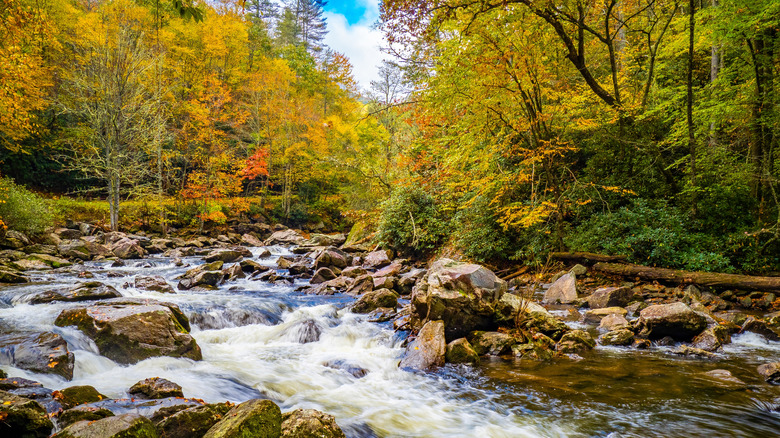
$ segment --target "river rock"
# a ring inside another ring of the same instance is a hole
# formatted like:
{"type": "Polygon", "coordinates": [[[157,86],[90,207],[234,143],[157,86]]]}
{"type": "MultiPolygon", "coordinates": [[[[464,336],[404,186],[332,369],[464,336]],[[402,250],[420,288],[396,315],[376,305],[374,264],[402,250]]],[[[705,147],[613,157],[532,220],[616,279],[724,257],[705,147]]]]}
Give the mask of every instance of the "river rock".
{"type": "Polygon", "coordinates": [[[170,438],[186,438],[201,437],[230,411],[231,407],[228,403],[221,403],[192,407],[181,410],[170,415],[157,422],[156,426],[161,437],[170,438]]]}
{"type": "Polygon", "coordinates": [[[444,365],[445,361],[446,346],[445,337],[445,325],[443,321],[438,320],[436,321],[428,321],[420,330],[416,339],[407,346],[405,354],[399,365],[400,368],[422,371],[427,371],[432,370],[444,365]]]}
{"type": "Polygon", "coordinates": [[[0,431],[2,435],[8,437],[37,438],[45,438],[49,436],[53,428],[53,424],[49,418],[45,409],[38,402],[4,391],[0,390],[0,431]]]}
{"type": "Polygon", "coordinates": [[[74,259],[89,260],[92,256],[85,242],[81,240],[63,240],[58,246],[58,252],[64,257],[74,259]]]}
{"type": "Polygon", "coordinates": [[[751,332],[759,334],[764,337],[768,340],[773,341],[780,341],[780,335],[771,328],[766,322],[759,320],[754,317],[750,316],[745,321],[740,329],[740,333],[751,332]]]}
{"type": "Polygon", "coordinates": [[[366,275],[367,271],[363,267],[357,266],[351,266],[342,270],[341,275],[346,277],[353,278],[357,278],[366,275]]]}
{"type": "Polygon", "coordinates": [[[705,372],[701,375],[718,386],[734,390],[740,390],[747,389],[747,384],[738,378],[732,375],[731,371],[720,369],[717,369],[705,372]]]}
{"type": "Polygon", "coordinates": [[[581,353],[585,351],[593,349],[595,347],[596,343],[588,332],[581,330],[572,330],[562,336],[560,340],[556,345],[556,351],[569,354],[574,353],[581,353]]]}
{"type": "MultiPolygon", "coordinates": [[[[196,287],[215,287],[224,279],[224,273],[221,271],[212,271],[202,271],[197,273],[192,277],[185,277],[180,280],[177,286],[179,290],[187,290],[196,287]]],[[[221,261],[215,263],[222,263],[221,261]]]]}
{"type": "Polygon", "coordinates": [[[114,416],[114,413],[107,409],[103,408],[88,406],[78,406],[61,412],[57,417],[57,421],[60,428],[65,428],[72,424],[81,421],[95,421],[104,418],[114,416]]]}
{"type": "Polygon", "coordinates": [[[679,341],[689,341],[695,336],[702,332],[706,327],[706,318],[696,313],[683,303],[679,303],[653,305],[648,307],[640,312],[640,316],[638,324],[642,334],[652,339],[658,339],[668,335],[679,341]]]}
{"type": "Polygon", "coordinates": [[[60,257],[53,255],[41,253],[32,253],[28,258],[28,260],[36,260],[40,261],[44,263],[52,268],[66,267],[73,264],[69,261],[60,257]]]}
{"type": "Polygon", "coordinates": [[[383,288],[390,289],[395,289],[397,281],[397,277],[373,277],[373,285],[374,289],[379,289],[383,288]]]}
{"type": "Polygon", "coordinates": [[[357,277],[346,289],[345,293],[352,296],[358,296],[374,290],[374,283],[373,278],[369,275],[362,275],[364,276],[357,277]]]}
{"type": "Polygon", "coordinates": [[[93,386],[85,385],[80,386],[72,386],[55,392],[53,396],[61,404],[64,409],[70,409],[77,406],[100,401],[105,399],[108,397],[98,392],[93,386]]]}
{"type": "Polygon", "coordinates": [[[275,244],[290,245],[299,245],[304,243],[306,239],[302,235],[296,231],[291,229],[285,229],[287,230],[276,231],[264,242],[264,246],[277,245],[275,244]]]}
{"type": "Polygon", "coordinates": [[[63,291],[58,291],[52,290],[36,293],[28,297],[31,304],[42,304],[56,301],[73,302],[99,300],[123,297],[114,287],[95,281],[81,283],[70,289],[63,291]]]}
{"type": "Polygon", "coordinates": [[[67,309],[60,313],[55,322],[58,327],[74,325],[92,339],[96,344],[101,354],[121,364],[132,364],[150,357],[161,356],[184,357],[199,361],[202,357],[200,348],[188,332],[188,321],[178,310],[178,316],[169,305],[149,300],[146,304],[107,302],[95,306],[67,309]]]}
{"type": "Polygon", "coordinates": [[[300,275],[309,272],[309,267],[305,261],[299,261],[292,264],[287,268],[290,275],[300,275]]]}
{"type": "Polygon", "coordinates": [[[459,338],[447,344],[445,356],[446,363],[459,363],[478,364],[480,361],[479,355],[466,338],[459,338]]]}
{"type": "Polygon", "coordinates": [[[624,307],[632,301],[634,293],[630,288],[624,287],[605,287],[597,290],[587,298],[589,307],[593,309],[612,307],[624,307]]]}
{"type": "Polygon", "coordinates": [[[493,318],[499,324],[503,326],[516,327],[535,333],[541,333],[553,339],[559,339],[562,335],[570,330],[566,324],[556,318],[543,307],[538,304],[514,294],[506,293],[501,298],[496,304],[493,318]]]}
{"type": "Polygon", "coordinates": [[[130,394],[137,398],[148,399],[160,399],[170,397],[184,397],[181,386],[164,378],[157,377],[153,377],[138,382],[131,387],[128,392],[130,394]]]}
{"type": "Polygon", "coordinates": [[[75,361],[74,355],[69,351],[67,343],[61,335],[51,332],[42,333],[0,335],[0,361],[8,363],[19,368],[39,373],[60,375],[68,380],[72,380],[75,361]]]}
{"type": "Polygon", "coordinates": [[[326,267],[323,267],[316,270],[311,279],[309,284],[320,284],[333,279],[336,278],[336,274],[334,274],[332,270],[326,267]]]}
{"type": "Polygon", "coordinates": [[[619,307],[609,307],[607,308],[593,309],[586,311],[582,318],[583,322],[593,324],[600,323],[602,319],[610,315],[619,315],[623,317],[627,316],[627,310],[623,308],[619,307]]]}
{"type": "Polygon", "coordinates": [[[710,359],[715,358],[715,354],[711,352],[683,344],[678,347],[673,353],[678,355],[687,356],[710,359]]]}
{"type": "Polygon", "coordinates": [[[243,278],[247,277],[243,270],[239,264],[234,264],[229,267],[225,269],[223,269],[222,274],[222,280],[220,280],[220,284],[221,283],[229,281],[233,281],[237,279],[243,278]]]}
{"type": "Polygon", "coordinates": [[[267,438],[273,438],[281,436],[281,429],[282,417],[280,408],[270,400],[264,400],[254,399],[240,404],[232,409],[204,435],[204,438],[242,438],[246,437],[267,438]]]}
{"type": "Polygon", "coordinates": [[[780,362],[771,363],[763,364],[757,367],[757,371],[762,377],[767,382],[774,385],[780,385],[780,362]]]}
{"type": "Polygon", "coordinates": [[[10,283],[15,284],[22,283],[26,283],[30,281],[19,272],[6,267],[0,267],[0,283],[10,283]]]}
{"type": "Polygon", "coordinates": [[[380,251],[369,252],[365,257],[363,261],[363,267],[378,269],[388,265],[391,263],[390,252],[387,250],[378,250],[380,251]]]}
{"type": "Polygon", "coordinates": [[[351,257],[344,252],[336,248],[326,248],[318,253],[315,257],[315,261],[314,268],[317,269],[324,267],[335,267],[341,269],[343,269],[347,267],[351,261],[351,257]]]}
{"type": "Polygon", "coordinates": [[[609,346],[628,346],[633,344],[634,340],[634,334],[631,330],[625,329],[619,329],[617,330],[611,331],[602,335],[598,338],[598,342],[602,345],[609,346]]]}
{"type": "Polygon", "coordinates": [[[141,275],[135,277],[134,282],[134,287],[138,289],[151,291],[155,291],[163,293],[176,293],[172,286],[168,284],[164,278],[160,276],[139,276],[141,275]]]}
{"type": "Polygon", "coordinates": [[[136,414],[121,414],[123,415],[112,416],[94,421],[80,421],[72,424],[53,436],[52,438],[155,438],[159,436],[153,423],[148,419],[136,414]]]}
{"type": "Polygon", "coordinates": [[[723,345],[731,342],[731,337],[728,329],[721,325],[715,325],[705,330],[694,338],[692,342],[692,346],[706,351],[715,351],[723,345]]]}
{"type": "Polygon", "coordinates": [[[455,340],[475,330],[493,329],[496,325],[493,319],[496,304],[507,290],[506,283],[485,267],[478,265],[459,262],[444,258],[433,263],[427,275],[415,288],[412,297],[414,316],[420,323],[433,320],[443,320],[447,339],[455,340]]]}
{"type": "Polygon", "coordinates": [[[294,262],[295,261],[287,257],[281,256],[277,259],[277,267],[280,269],[289,269],[293,264],[294,262]]]}
{"type": "Polygon", "coordinates": [[[143,258],[146,253],[137,240],[126,237],[124,237],[110,245],[110,249],[113,254],[121,259],[138,259],[143,258]]]}
{"type": "Polygon", "coordinates": [[[545,292],[543,300],[544,303],[555,303],[559,302],[563,304],[568,304],[573,302],[578,299],[576,284],[576,276],[571,273],[567,273],[554,282],[550,288],[545,292]]]}
{"type": "Polygon", "coordinates": [[[253,274],[257,272],[264,272],[270,270],[271,268],[267,266],[261,264],[252,260],[242,260],[239,264],[244,273],[253,274]]]}
{"type": "Polygon", "coordinates": [[[240,239],[241,244],[252,247],[259,247],[263,246],[263,242],[257,237],[252,234],[246,233],[241,236],[241,241],[240,239]]]}
{"type": "Polygon", "coordinates": [[[224,263],[230,263],[237,262],[243,259],[243,253],[236,250],[228,249],[222,249],[220,250],[216,250],[211,252],[202,259],[206,262],[211,263],[217,261],[221,261],[224,263]]]}
{"type": "Polygon", "coordinates": [[[26,258],[13,262],[12,265],[17,269],[22,271],[33,270],[46,270],[53,269],[49,265],[41,260],[36,259],[26,258]]]}
{"type": "Polygon", "coordinates": [[[380,289],[363,294],[353,306],[351,310],[355,313],[368,313],[378,308],[386,307],[387,308],[396,308],[399,296],[396,292],[388,289],[380,289]]]}
{"type": "Polygon", "coordinates": [[[297,409],[282,415],[281,438],[346,438],[345,434],[337,424],[333,416],[313,409],[297,409]]]}
{"type": "Polygon", "coordinates": [[[474,331],[468,334],[468,340],[475,352],[479,355],[492,355],[494,356],[507,354],[511,352],[511,347],[517,343],[513,337],[505,333],[484,331],[474,331]]]}
{"type": "Polygon", "coordinates": [[[599,330],[612,331],[629,327],[629,323],[626,319],[624,315],[618,313],[614,313],[608,315],[601,319],[599,326],[599,330]]]}

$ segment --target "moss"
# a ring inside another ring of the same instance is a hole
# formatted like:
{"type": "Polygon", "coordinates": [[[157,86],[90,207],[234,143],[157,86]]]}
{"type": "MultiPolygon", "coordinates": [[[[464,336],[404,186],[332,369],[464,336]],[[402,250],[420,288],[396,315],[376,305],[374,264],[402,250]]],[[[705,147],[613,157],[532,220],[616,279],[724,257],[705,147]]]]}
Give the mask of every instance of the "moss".
{"type": "Polygon", "coordinates": [[[54,393],[54,396],[62,405],[64,409],[69,409],[79,405],[100,401],[107,398],[106,396],[100,393],[92,386],[85,385],[83,386],[74,386],[63,389],[54,393]]]}
{"type": "Polygon", "coordinates": [[[268,400],[260,400],[256,399],[248,401],[237,406],[227,413],[224,418],[207,432],[204,438],[278,438],[281,434],[281,427],[282,417],[280,408],[274,403],[268,400]]]}

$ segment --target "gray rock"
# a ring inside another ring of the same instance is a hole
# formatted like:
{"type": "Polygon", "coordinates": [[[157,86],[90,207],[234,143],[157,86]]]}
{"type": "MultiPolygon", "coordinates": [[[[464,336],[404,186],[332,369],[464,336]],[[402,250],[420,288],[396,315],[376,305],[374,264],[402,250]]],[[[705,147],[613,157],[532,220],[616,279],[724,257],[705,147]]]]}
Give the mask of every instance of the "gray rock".
{"type": "Polygon", "coordinates": [[[283,414],[282,419],[280,438],[345,438],[345,434],[337,424],[333,416],[313,409],[297,409],[293,411],[283,414]]]}
{"type": "Polygon", "coordinates": [[[0,336],[0,363],[4,362],[19,368],[39,373],[60,375],[68,380],[72,380],[75,361],[74,355],[69,351],[67,343],[59,334],[48,332],[41,333],[12,334],[0,336]]]}
{"type": "Polygon", "coordinates": [[[452,340],[462,337],[475,330],[489,330],[495,327],[494,316],[495,306],[507,289],[507,284],[484,266],[459,262],[444,258],[433,263],[426,277],[418,283],[412,295],[413,317],[421,324],[433,320],[442,320],[446,328],[447,339],[452,340]]]}
{"type": "Polygon", "coordinates": [[[625,329],[618,329],[620,330],[611,331],[600,336],[598,339],[599,344],[607,346],[613,345],[614,346],[628,346],[633,344],[634,340],[634,334],[631,330],[625,329]]]}
{"type": "Polygon", "coordinates": [[[640,317],[638,325],[643,335],[653,339],[658,339],[669,336],[679,341],[689,341],[695,336],[702,332],[706,328],[707,324],[705,317],[696,313],[689,307],[683,303],[679,303],[652,305],[646,308],[640,312],[640,317]]]}
{"type": "Polygon", "coordinates": [[[137,289],[161,292],[162,293],[176,293],[172,286],[168,284],[164,278],[160,276],[142,276],[138,275],[134,280],[134,285],[137,289]]]}
{"type": "Polygon", "coordinates": [[[70,289],[62,291],[58,291],[52,290],[40,292],[27,297],[28,302],[32,304],[39,304],[57,301],[73,302],[98,300],[123,297],[114,287],[95,281],[81,283],[70,289]]]}
{"type": "Polygon", "coordinates": [[[45,438],[49,436],[53,428],[53,424],[48,417],[45,409],[38,402],[0,390],[0,416],[3,436],[9,437],[34,438],[45,438]]]}
{"type": "Polygon", "coordinates": [[[593,309],[612,307],[624,307],[630,303],[633,299],[634,293],[630,288],[624,287],[606,287],[597,290],[587,298],[589,307],[593,309]]]}
{"type": "Polygon", "coordinates": [[[130,394],[137,398],[148,399],[160,399],[170,397],[184,397],[181,386],[164,378],[157,377],[153,377],[138,382],[131,387],[128,392],[130,394]]]}
{"type": "Polygon", "coordinates": [[[757,371],[765,381],[771,384],[776,385],[780,385],[780,362],[771,363],[763,364],[757,367],[757,371]]]}
{"type": "Polygon", "coordinates": [[[203,438],[236,438],[251,437],[264,438],[281,437],[282,414],[278,406],[270,400],[264,400],[254,399],[240,404],[229,411],[222,420],[209,429],[203,438]]]}
{"type": "Polygon", "coordinates": [[[565,304],[573,303],[578,298],[576,284],[576,276],[570,273],[567,273],[554,282],[544,294],[543,302],[548,303],[554,303],[559,302],[565,304]]]}
{"type": "Polygon", "coordinates": [[[94,421],[79,421],[69,426],[53,436],[52,438],[146,438],[154,438],[158,436],[154,424],[148,419],[136,414],[123,414],[104,418],[94,421]]]}
{"type": "Polygon", "coordinates": [[[492,355],[494,356],[507,354],[511,352],[511,347],[518,342],[513,337],[504,333],[485,331],[474,331],[469,334],[467,338],[474,350],[479,355],[492,355]]]}
{"type": "Polygon", "coordinates": [[[383,250],[378,251],[370,252],[365,257],[363,261],[363,266],[365,267],[378,269],[388,265],[392,262],[391,261],[389,251],[383,250]]]}
{"type": "Polygon", "coordinates": [[[417,338],[407,346],[405,354],[399,365],[401,368],[422,371],[426,371],[433,370],[444,365],[445,361],[446,346],[445,337],[445,326],[443,321],[439,320],[437,321],[428,321],[419,332],[417,338]]]}
{"type": "Polygon", "coordinates": [[[368,313],[378,308],[396,308],[399,296],[396,292],[388,289],[379,289],[373,291],[367,292],[361,296],[351,309],[355,313],[368,313]]]}

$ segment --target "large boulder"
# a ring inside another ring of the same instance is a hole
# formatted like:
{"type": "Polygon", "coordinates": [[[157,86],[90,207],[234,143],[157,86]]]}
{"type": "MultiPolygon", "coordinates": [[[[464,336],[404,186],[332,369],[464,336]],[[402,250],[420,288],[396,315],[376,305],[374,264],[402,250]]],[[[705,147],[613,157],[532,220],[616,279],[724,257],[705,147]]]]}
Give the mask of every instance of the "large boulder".
{"type": "Polygon", "coordinates": [[[0,336],[0,362],[7,362],[16,367],[39,373],[60,375],[68,380],[72,380],[75,361],[74,355],[68,349],[67,342],[58,334],[50,332],[42,333],[16,334],[0,336]]]}
{"type": "Polygon", "coordinates": [[[257,237],[252,234],[246,233],[241,236],[241,244],[252,247],[259,247],[263,246],[263,242],[257,237]]]}
{"type": "Polygon", "coordinates": [[[138,289],[158,292],[163,293],[175,293],[173,288],[162,276],[142,276],[140,275],[135,277],[134,282],[134,287],[138,289]]]}
{"type": "Polygon", "coordinates": [[[421,323],[434,320],[443,320],[447,339],[452,340],[462,337],[474,330],[490,329],[495,326],[493,318],[495,306],[507,289],[506,283],[485,267],[478,265],[459,262],[444,258],[437,261],[432,265],[426,277],[418,283],[412,295],[414,317],[421,323]]]}
{"type": "Polygon", "coordinates": [[[353,280],[348,286],[345,292],[346,294],[354,296],[358,296],[374,290],[374,284],[373,277],[367,274],[358,277],[353,280]]]}
{"type": "Polygon", "coordinates": [[[444,365],[445,361],[446,346],[445,335],[445,325],[443,321],[438,320],[436,321],[429,321],[421,328],[416,339],[407,346],[405,354],[400,362],[399,367],[406,369],[424,371],[432,370],[444,365]]]}
{"type": "Polygon", "coordinates": [[[676,302],[678,303],[653,305],[641,310],[638,325],[641,334],[653,339],[657,339],[669,336],[679,341],[689,341],[695,336],[702,332],[707,327],[707,322],[705,317],[695,312],[684,303],[676,302]]]}
{"type": "Polygon", "coordinates": [[[317,269],[324,267],[335,267],[341,269],[343,269],[347,267],[351,261],[351,257],[342,251],[336,248],[326,248],[318,253],[315,257],[315,261],[314,268],[317,269]]]}
{"type": "Polygon", "coordinates": [[[363,261],[363,266],[365,267],[378,269],[388,265],[391,263],[389,252],[385,250],[381,250],[368,253],[365,257],[363,261]]]}
{"type": "Polygon", "coordinates": [[[693,347],[712,352],[715,351],[723,345],[731,342],[731,337],[728,329],[722,325],[715,325],[715,326],[708,328],[694,338],[692,342],[693,347]]]}
{"type": "Polygon", "coordinates": [[[229,404],[225,403],[219,403],[187,408],[165,417],[156,423],[157,429],[161,437],[170,438],[185,438],[202,437],[206,432],[223,418],[231,408],[229,404]]]}
{"type": "Polygon", "coordinates": [[[275,438],[280,437],[281,433],[282,414],[280,409],[276,404],[269,400],[254,399],[240,404],[229,411],[220,422],[215,425],[205,434],[203,438],[275,438]]]}
{"type": "Polygon", "coordinates": [[[572,330],[562,336],[560,340],[556,345],[556,350],[563,353],[573,353],[578,354],[594,348],[596,343],[589,333],[583,330],[572,330]]]}
{"type": "Polygon", "coordinates": [[[49,418],[45,409],[36,401],[26,398],[4,391],[0,390],[0,431],[3,437],[44,438],[49,436],[53,428],[53,424],[49,418]]]}
{"type": "Polygon", "coordinates": [[[390,308],[395,309],[397,306],[397,302],[399,295],[394,291],[387,289],[379,289],[374,291],[368,292],[362,295],[352,307],[352,312],[364,314],[369,313],[378,308],[390,308]]]}
{"type": "Polygon", "coordinates": [[[272,234],[264,243],[265,246],[268,246],[278,244],[282,244],[284,245],[289,244],[298,245],[303,244],[306,240],[301,234],[294,230],[290,229],[285,230],[277,231],[272,234]]]}
{"type": "Polygon", "coordinates": [[[106,396],[100,393],[94,386],[84,385],[80,386],[73,386],[57,391],[53,394],[55,399],[62,405],[63,409],[70,409],[82,405],[95,402],[98,402],[107,398],[106,396]]]}
{"type": "Polygon", "coordinates": [[[320,284],[333,279],[337,277],[335,273],[331,269],[326,267],[323,267],[316,270],[311,279],[309,284],[320,284]]]}
{"type": "Polygon", "coordinates": [[[630,288],[624,287],[608,287],[598,289],[587,298],[589,307],[593,309],[612,307],[624,307],[632,301],[634,293],[630,288]]]}
{"type": "Polygon", "coordinates": [[[225,263],[231,263],[241,261],[243,258],[243,252],[235,250],[229,249],[222,249],[213,251],[204,257],[205,262],[209,263],[217,261],[221,261],[225,263]]]}
{"type": "Polygon", "coordinates": [[[555,281],[545,293],[543,299],[543,303],[555,303],[559,302],[565,304],[571,303],[578,299],[576,284],[576,277],[574,273],[567,273],[555,281]]]}
{"type": "Polygon", "coordinates": [[[145,303],[125,301],[99,303],[93,306],[67,309],[61,312],[54,323],[58,326],[75,326],[94,340],[101,354],[119,363],[130,364],[155,356],[184,357],[199,361],[202,357],[200,348],[189,333],[189,324],[186,318],[176,306],[151,300],[145,303]]]}
{"type": "Polygon", "coordinates": [[[507,334],[498,332],[474,331],[469,334],[468,341],[473,347],[476,353],[480,355],[494,355],[494,356],[507,354],[511,352],[511,347],[518,342],[511,336],[507,334]]]}
{"type": "Polygon", "coordinates": [[[156,438],[159,436],[153,423],[148,419],[142,416],[135,414],[121,414],[123,415],[111,416],[94,421],[80,421],[72,424],[53,436],[52,438],[156,438]]]}
{"type": "Polygon", "coordinates": [[[495,306],[494,320],[501,325],[520,328],[535,333],[541,333],[548,337],[557,340],[564,334],[570,330],[564,322],[559,320],[551,314],[543,307],[538,304],[514,294],[508,293],[502,296],[495,306]]]}
{"type": "Polygon", "coordinates": [[[466,338],[459,338],[447,344],[445,356],[446,362],[453,363],[461,363],[478,364],[480,361],[478,354],[466,338]]]}
{"type": "Polygon", "coordinates": [[[5,267],[0,267],[0,284],[5,283],[26,283],[30,281],[19,272],[5,267]]]}
{"type": "Polygon", "coordinates": [[[67,290],[49,290],[33,294],[27,298],[30,304],[42,304],[56,301],[73,302],[99,300],[123,297],[114,287],[95,281],[91,281],[79,284],[67,290]]]}
{"type": "Polygon", "coordinates": [[[110,247],[111,252],[117,257],[121,259],[142,259],[146,252],[137,240],[125,237],[113,243],[110,247]]]}
{"type": "Polygon", "coordinates": [[[345,438],[345,434],[337,424],[333,416],[313,409],[298,409],[283,414],[281,428],[281,438],[345,438]]]}
{"type": "Polygon", "coordinates": [[[148,399],[160,399],[170,397],[183,397],[182,387],[177,384],[166,379],[158,377],[153,377],[138,382],[131,387],[127,392],[137,398],[148,399]]]}

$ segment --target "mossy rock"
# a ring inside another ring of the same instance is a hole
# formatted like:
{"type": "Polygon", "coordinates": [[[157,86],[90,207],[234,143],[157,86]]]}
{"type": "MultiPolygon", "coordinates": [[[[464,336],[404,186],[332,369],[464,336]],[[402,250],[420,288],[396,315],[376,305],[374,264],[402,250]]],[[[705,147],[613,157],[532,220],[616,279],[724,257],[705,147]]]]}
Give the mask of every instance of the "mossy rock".
{"type": "Polygon", "coordinates": [[[0,390],[0,431],[3,437],[34,438],[43,438],[49,436],[54,426],[48,417],[46,411],[42,405],[35,401],[0,390]]]}
{"type": "Polygon", "coordinates": [[[445,357],[446,362],[451,363],[463,363],[478,364],[480,361],[478,354],[466,338],[459,338],[449,343],[446,350],[445,357]]]}
{"type": "Polygon", "coordinates": [[[203,438],[278,438],[281,434],[282,417],[280,408],[272,401],[255,399],[243,403],[230,410],[221,421],[208,430],[203,438]]]}
{"type": "Polygon", "coordinates": [[[79,405],[96,402],[106,399],[108,397],[98,392],[94,387],[87,385],[82,386],[73,386],[55,392],[54,397],[62,405],[64,409],[70,409],[79,405]]]}
{"type": "Polygon", "coordinates": [[[70,409],[64,411],[58,415],[57,420],[60,427],[63,428],[80,421],[94,421],[109,417],[114,416],[114,413],[107,409],[99,407],[85,406],[77,406],[77,407],[70,409]]]}
{"type": "Polygon", "coordinates": [[[52,438],[158,438],[159,436],[152,422],[148,419],[136,414],[124,414],[122,415],[108,417],[95,421],[80,421],[70,425],[60,432],[54,435],[52,438]]]}
{"type": "Polygon", "coordinates": [[[217,423],[224,418],[226,414],[230,411],[232,406],[226,402],[219,404],[211,404],[183,409],[168,416],[157,422],[156,425],[159,435],[166,438],[182,438],[201,437],[207,432],[217,423]]]}
{"type": "Polygon", "coordinates": [[[345,438],[345,434],[337,424],[333,416],[313,409],[297,409],[297,410],[283,414],[283,418],[281,434],[281,438],[345,438]]]}

